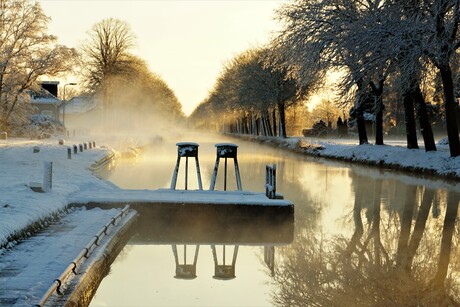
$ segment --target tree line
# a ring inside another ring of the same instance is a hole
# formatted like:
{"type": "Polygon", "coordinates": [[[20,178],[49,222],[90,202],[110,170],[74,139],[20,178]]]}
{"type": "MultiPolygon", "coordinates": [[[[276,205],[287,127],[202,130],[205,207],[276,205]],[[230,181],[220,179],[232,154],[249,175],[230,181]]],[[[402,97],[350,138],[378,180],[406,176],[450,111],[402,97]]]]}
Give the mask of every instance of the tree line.
{"type": "Polygon", "coordinates": [[[50,19],[41,8],[39,2],[27,0],[0,0],[0,130],[11,132],[27,123],[29,116],[35,112],[30,104],[30,92],[38,90],[40,79],[73,75],[80,79],[81,93],[99,101],[104,111],[104,120],[110,120],[110,110],[118,106],[128,109],[135,109],[147,113],[167,114],[173,118],[184,116],[179,102],[173,90],[157,75],[149,70],[146,62],[131,53],[135,43],[135,36],[126,22],[111,18],[103,20],[95,25],[89,32],[85,43],[78,49],[60,45],[56,36],[49,34],[47,27],[50,19]]]}
{"type": "Polygon", "coordinates": [[[196,122],[210,124],[210,117],[228,131],[243,133],[286,136],[285,130],[272,127],[285,125],[286,108],[300,104],[326,82],[328,72],[335,71],[341,76],[332,90],[337,94],[337,105],[349,114],[349,121],[356,123],[360,145],[368,142],[368,132],[364,123],[365,111],[373,113],[375,145],[384,144],[384,127],[392,115],[388,108],[395,107],[402,110],[408,148],[418,148],[417,133],[417,121],[427,152],[436,150],[430,116],[431,105],[427,101],[434,101],[442,95],[443,119],[452,157],[460,156],[459,127],[460,121],[458,99],[460,31],[460,0],[292,0],[279,8],[275,14],[282,23],[282,28],[267,46],[258,50],[251,50],[237,56],[225,66],[213,89],[191,116],[196,122]]]}

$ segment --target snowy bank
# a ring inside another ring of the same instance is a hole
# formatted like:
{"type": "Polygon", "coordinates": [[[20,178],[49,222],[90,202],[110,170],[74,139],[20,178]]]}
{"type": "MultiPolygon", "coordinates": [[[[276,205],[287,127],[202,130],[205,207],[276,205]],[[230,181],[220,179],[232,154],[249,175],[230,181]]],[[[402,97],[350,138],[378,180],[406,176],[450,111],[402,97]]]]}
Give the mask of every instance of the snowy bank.
{"type": "Polygon", "coordinates": [[[392,145],[376,145],[368,144],[358,145],[354,144],[348,140],[343,140],[313,139],[301,137],[292,137],[285,139],[274,137],[258,137],[243,135],[230,135],[245,140],[254,141],[312,156],[339,160],[349,162],[357,163],[422,174],[438,176],[443,178],[456,180],[460,179],[460,157],[451,158],[448,149],[447,145],[438,144],[438,151],[432,152],[425,152],[424,148],[418,149],[408,149],[401,145],[401,142],[396,142],[392,145]]]}
{"type": "Polygon", "coordinates": [[[0,167],[1,171],[0,182],[0,250],[15,241],[29,235],[29,233],[43,227],[52,220],[59,217],[62,211],[66,209],[69,197],[74,193],[89,187],[98,188],[104,190],[116,188],[110,183],[99,179],[92,174],[91,166],[95,167],[99,162],[114,154],[110,149],[98,147],[72,154],[72,158],[68,159],[67,151],[68,145],[59,145],[56,139],[41,140],[7,139],[9,140],[0,140],[0,167]],[[30,183],[34,182],[43,183],[45,161],[53,162],[52,183],[52,190],[45,193],[34,192],[30,187],[30,183]]]}

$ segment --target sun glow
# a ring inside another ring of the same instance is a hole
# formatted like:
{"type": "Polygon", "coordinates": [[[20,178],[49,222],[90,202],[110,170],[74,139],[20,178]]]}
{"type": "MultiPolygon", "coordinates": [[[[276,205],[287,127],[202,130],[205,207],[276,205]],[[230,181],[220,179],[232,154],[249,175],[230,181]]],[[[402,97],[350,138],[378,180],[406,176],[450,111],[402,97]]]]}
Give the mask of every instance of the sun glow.
{"type": "Polygon", "coordinates": [[[78,47],[86,37],[86,33],[96,23],[113,16],[129,23],[137,37],[137,47],[134,53],[147,61],[150,68],[161,76],[175,92],[183,106],[184,113],[188,115],[207,95],[209,89],[211,89],[224,63],[237,54],[249,48],[267,43],[270,38],[270,33],[279,27],[273,19],[274,11],[286,0],[236,1],[61,1],[42,0],[41,4],[45,13],[52,18],[49,28],[49,32],[58,36],[60,43],[72,47],[78,47]]]}

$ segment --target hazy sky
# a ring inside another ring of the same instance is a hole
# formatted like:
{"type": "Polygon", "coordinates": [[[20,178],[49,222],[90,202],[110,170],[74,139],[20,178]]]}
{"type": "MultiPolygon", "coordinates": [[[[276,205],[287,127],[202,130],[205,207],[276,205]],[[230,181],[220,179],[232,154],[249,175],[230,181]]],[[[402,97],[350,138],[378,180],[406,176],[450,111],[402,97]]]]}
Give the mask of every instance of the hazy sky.
{"type": "Polygon", "coordinates": [[[77,48],[87,36],[88,32],[94,24],[106,18],[112,17],[121,19],[129,23],[137,38],[137,47],[133,52],[148,62],[151,70],[161,76],[175,92],[182,104],[184,112],[189,115],[198,103],[204,100],[212,87],[224,63],[242,51],[268,42],[272,34],[279,26],[274,19],[274,10],[288,0],[171,0],[117,1],[101,0],[97,1],[67,0],[40,0],[43,10],[52,20],[49,26],[49,33],[57,35],[60,43],[77,48]]]}

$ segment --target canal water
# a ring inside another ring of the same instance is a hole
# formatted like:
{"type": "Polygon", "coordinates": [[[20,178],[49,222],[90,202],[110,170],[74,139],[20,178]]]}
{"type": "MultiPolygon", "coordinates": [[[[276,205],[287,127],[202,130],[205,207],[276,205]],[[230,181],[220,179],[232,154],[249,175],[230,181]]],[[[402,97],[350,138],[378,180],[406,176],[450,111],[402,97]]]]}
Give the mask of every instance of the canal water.
{"type": "MultiPolygon", "coordinates": [[[[208,189],[215,160],[215,143],[230,142],[238,144],[238,158],[243,189],[264,192],[265,164],[277,164],[277,190],[296,205],[294,216],[258,216],[242,217],[209,215],[204,212],[194,212],[178,217],[162,212],[145,213],[139,223],[137,232],[112,265],[109,275],[103,280],[90,306],[295,306],[456,305],[460,304],[459,250],[458,246],[459,234],[457,217],[460,189],[458,183],[426,178],[410,174],[307,157],[262,145],[222,137],[185,134],[173,141],[157,139],[137,158],[119,160],[114,168],[104,174],[105,178],[126,189],[146,189],[169,188],[177,153],[175,142],[190,141],[199,143],[199,158],[204,189],[208,189]]],[[[228,160],[228,190],[236,190],[233,162],[228,160]]],[[[189,160],[189,189],[197,188],[194,161],[189,160]]],[[[184,189],[184,162],[180,168],[177,189],[184,189]]],[[[216,190],[223,189],[223,167],[221,162],[216,190]]]]}

